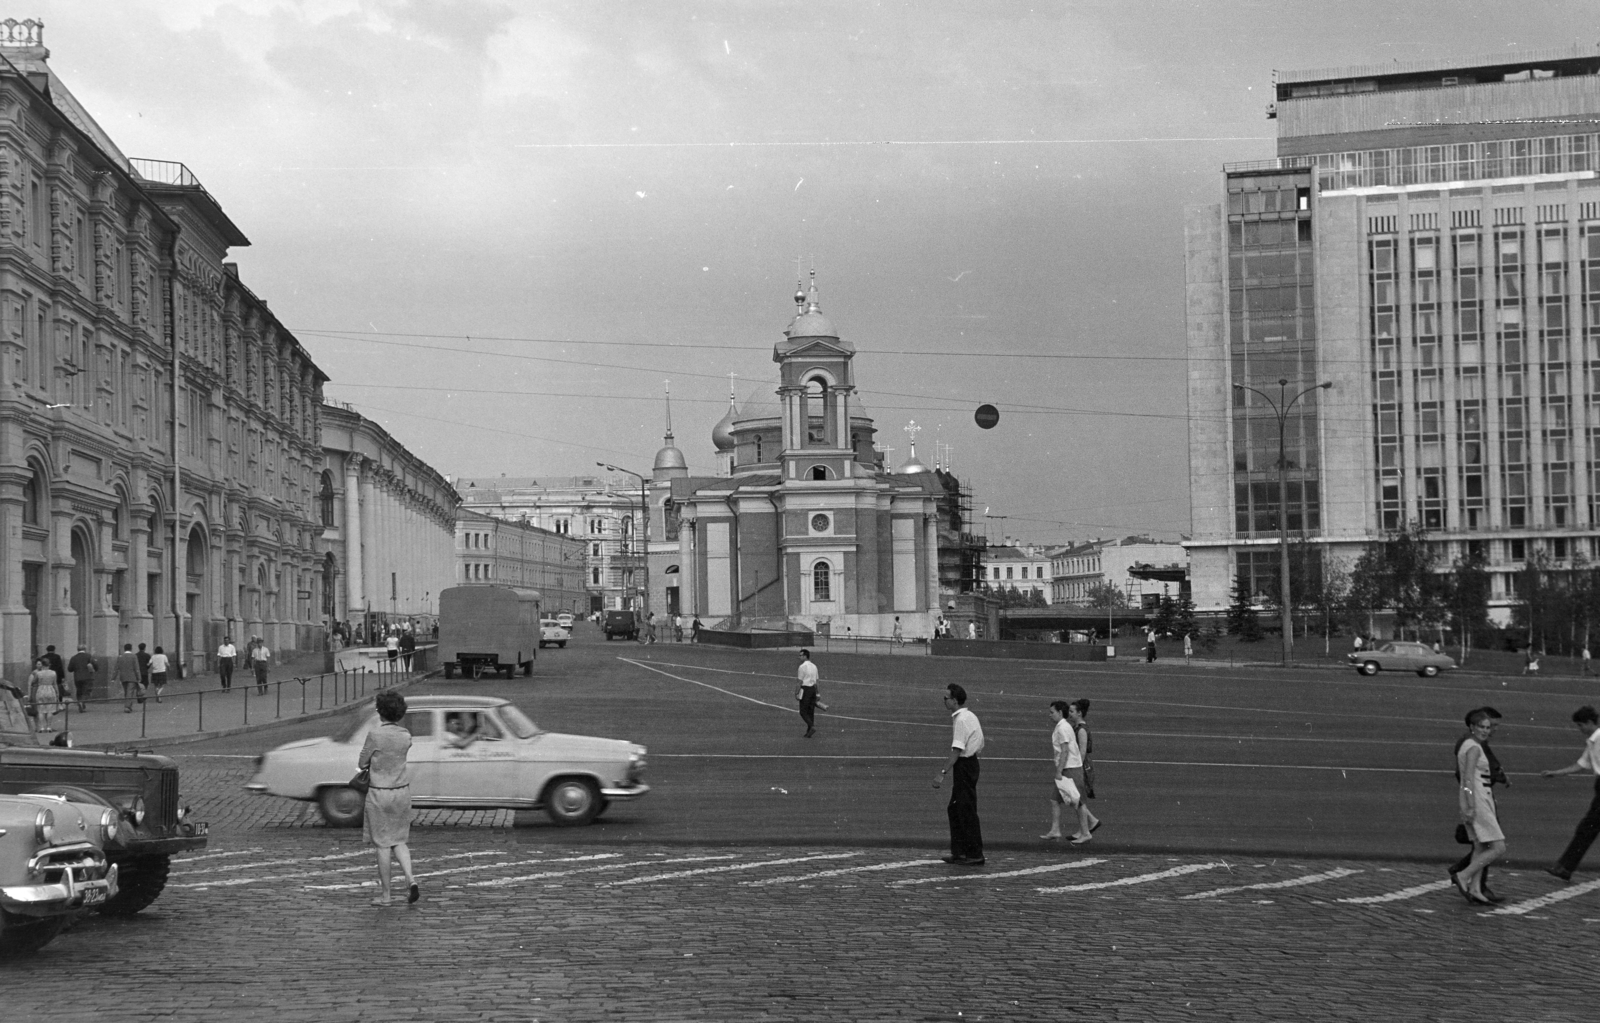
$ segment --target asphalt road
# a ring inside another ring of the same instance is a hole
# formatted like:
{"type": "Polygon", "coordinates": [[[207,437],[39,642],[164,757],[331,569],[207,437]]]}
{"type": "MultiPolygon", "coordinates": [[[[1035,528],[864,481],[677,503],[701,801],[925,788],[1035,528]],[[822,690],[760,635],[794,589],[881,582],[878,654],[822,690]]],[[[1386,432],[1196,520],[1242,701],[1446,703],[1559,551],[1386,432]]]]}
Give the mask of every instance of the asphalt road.
{"type": "MultiPolygon", "coordinates": [[[[1507,716],[1494,743],[1514,782],[1500,797],[1501,820],[1509,838],[1508,865],[1544,866],[1561,850],[1591,795],[1583,779],[1542,780],[1537,769],[1571,763],[1582,744],[1569,716],[1579,704],[1600,699],[1582,680],[1384,675],[1369,680],[1350,671],[1189,668],[1180,663],[1085,665],[836,655],[820,658],[824,712],[816,739],[805,740],[794,709],[793,652],[741,652],[674,644],[607,643],[582,626],[567,649],[543,651],[533,678],[429,683],[413,691],[488,693],[512,698],[546,729],[631,739],[649,746],[651,795],[617,807],[588,829],[555,829],[537,815],[518,815],[519,832],[565,844],[632,842],[885,845],[938,850],[944,846],[947,792],[930,785],[948,747],[949,721],[940,701],[945,682],[961,682],[986,730],[979,806],[987,845],[995,849],[1034,849],[1048,823],[1049,759],[1047,703],[1053,698],[1091,698],[1099,793],[1094,809],[1106,824],[1083,852],[1181,852],[1447,861],[1456,855],[1452,748],[1466,710],[1488,702],[1507,716]]],[[[325,720],[165,749],[193,769],[234,769],[242,784],[247,757],[279,743],[332,730],[325,720]]]]}

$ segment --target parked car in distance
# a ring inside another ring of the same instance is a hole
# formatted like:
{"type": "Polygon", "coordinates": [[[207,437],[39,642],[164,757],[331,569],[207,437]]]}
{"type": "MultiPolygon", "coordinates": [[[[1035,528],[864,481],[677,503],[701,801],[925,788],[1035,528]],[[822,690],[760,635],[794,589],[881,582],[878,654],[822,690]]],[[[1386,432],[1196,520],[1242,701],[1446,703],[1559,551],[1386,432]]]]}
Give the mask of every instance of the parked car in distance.
{"type": "Polygon", "coordinates": [[[635,612],[630,609],[605,610],[602,625],[606,640],[610,640],[617,636],[632,640],[636,639],[638,634],[638,627],[635,612]]]}
{"type": "Polygon", "coordinates": [[[564,611],[557,614],[556,619],[559,625],[570,631],[573,627],[575,623],[574,615],[570,612],[564,611]]]}
{"type": "MultiPolygon", "coordinates": [[[[413,808],[544,810],[557,826],[584,824],[596,819],[613,801],[637,799],[650,791],[643,781],[646,748],[628,741],[544,732],[515,705],[503,699],[485,697],[419,696],[408,699],[404,725],[412,734],[408,771],[413,808]]],[[[316,803],[329,826],[354,827],[361,823],[363,796],[348,787],[367,734],[377,726],[377,715],[369,710],[350,719],[342,730],[331,736],[288,743],[262,754],[246,787],[253,791],[316,803]]]]}
{"type": "Polygon", "coordinates": [[[487,672],[502,672],[510,678],[519,667],[530,675],[540,642],[539,592],[535,590],[487,584],[449,587],[439,593],[439,621],[438,652],[445,679],[453,678],[458,670],[465,677],[476,678],[487,672]]]}
{"type": "Polygon", "coordinates": [[[117,891],[97,906],[102,914],[113,916],[132,916],[152,904],[165,888],[173,855],[204,849],[208,843],[208,824],[194,820],[189,808],[180,801],[180,768],[171,758],[147,753],[120,753],[49,746],[49,737],[35,734],[23,712],[18,690],[0,683],[0,794],[38,793],[60,796],[75,803],[91,804],[113,812],[117,822],[115,833],[104,842],[104,855],[119,869],[117,891]]]}
{"type": "Polygon", "coordinates": [[[1351,652],[1346,657],[1359,673],[1369,676],[1376,675],[1380,670],[1395,671],[1414,671],[1422,677],[1434,677],[1442,670],[1457,668],[1456,660],[1446,655],[1435,652],[1424,643],[1409,641],[1391,641],[1360,651],[1351,652]]]}
{"type": "Polygon", "coordinates": [[[118,891],[118,867],[108,861],[103,845],[119,826],[115,811],[95,804],[80,804],[57,796],[29,795],[0,795],[0,958],[31,953],[49,942],[75,917],[94,906],[104,906],[118,891]]]}
{"type": "Polygon", "coordinates": [[[570,630],[561,626],[557,619],[544,619],[540,621],[541,629],[541,637],[538,645],[542,648],[548,644],[553,644],[561,648],[565,647],[570,636],[570,630]]]}

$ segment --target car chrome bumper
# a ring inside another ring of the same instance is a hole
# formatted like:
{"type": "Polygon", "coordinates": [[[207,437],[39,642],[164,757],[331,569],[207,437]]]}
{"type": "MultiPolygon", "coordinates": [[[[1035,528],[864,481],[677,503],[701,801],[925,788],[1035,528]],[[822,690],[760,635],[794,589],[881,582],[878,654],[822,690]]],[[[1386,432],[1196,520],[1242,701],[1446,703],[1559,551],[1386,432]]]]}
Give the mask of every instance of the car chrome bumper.
{"type": "Polygon", "coordinates": [[[118,867],[114,864],[108,866],[103,856],[97,853],[74,860],[47,863],[49,869],[63,869],[61,882],[34,885],[0,886],[0,906],[16,912],[35,915],[41,910],[64,909],[103,904],[118,893],[118,867]]]}
{"type": "Polygon", "coordinates": [[[626,800],[640,797],[650,792],[650,787],[646,784],[640,783],[631,787],[619,788],[601,788],[601,796],[609,800],[626,800]]]}

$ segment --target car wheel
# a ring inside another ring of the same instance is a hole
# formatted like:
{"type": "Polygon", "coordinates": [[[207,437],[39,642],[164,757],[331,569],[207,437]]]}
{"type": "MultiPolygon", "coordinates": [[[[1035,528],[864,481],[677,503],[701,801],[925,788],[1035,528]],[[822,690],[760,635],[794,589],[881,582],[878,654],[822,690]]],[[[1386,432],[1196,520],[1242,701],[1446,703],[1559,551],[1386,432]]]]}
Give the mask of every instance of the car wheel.
{"type": "Polygon", "coordinates": [[[130,917],[149,906],[161,894],[167,881],[170,869],[170,855],[161,854],[133,857],[118,862],[118,894],[101,906],[99,911],[104,915],[116,917],[130,917]]]}
{"type": "Polygon", "coordinates": [[[1374,676],[1379,673],[1380,667],[1378,662],[1369,660],[1362,663],[1360,670],[1361,673],[1368,676],[1374,676]]]}
{"type": "Polygon", "coordinates": [[[1437,676],[1439,672],[1438,666],[1428,665],[1419,670],[1418,674],[1422,677],[1429,678],[1437,676]]]}
{"type": "Polygon", "coordinates": [[[567,644],[567,641],[561,641],[557,643],[558,647],[564,649],[567,644]]]}
{"type": "Polygon", "coordinates": [[[600,813],[601,799],[597,786],[590,779],[568,778],[555,781],[548,790],[545,801],[547,813],[554,824],[561,826],[575,826],[589,823],[600,813]]]}
{"type": "Polygon", "coordinates": [[[318,793],[318,806],[320,814],[329,827],[352,828],[359,826],[362,822],[364,806],[364,795],[345,785],[324,786],[318,793]]]}
{"type": "Polygon", "coordinates": [[[0,910],[0,957],[27,955],[37,951],[54,938],[66,924],[67,917],[54,917],[35,919],[10,913],[0,910]]]}

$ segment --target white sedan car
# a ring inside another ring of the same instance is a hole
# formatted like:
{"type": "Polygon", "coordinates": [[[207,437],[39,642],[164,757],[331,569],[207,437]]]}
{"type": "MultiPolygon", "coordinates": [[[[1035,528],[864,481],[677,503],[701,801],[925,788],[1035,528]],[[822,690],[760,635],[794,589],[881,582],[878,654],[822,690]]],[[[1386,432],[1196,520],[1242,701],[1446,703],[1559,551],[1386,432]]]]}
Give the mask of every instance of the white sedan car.
{"type": "Polygon", "coordinates": [[[570,636],[570,629],[561,626],[556,619],[542,619],[540,623],[541,629],[541,637],[539,643],[541,649],[548,645],[555,645],[561,648],[565,647],[570,636]]]}
{"type": "MultiPolygon", "coordinates": [[[[646,748],[626,741],[541,731],[518,707],[503,699],[484,697],[419,696],[409,699],[403,724],[413,735],[408,766],[413,808],[545,810],[555,825],[576,825],[591,822],[613,801],[640,798],[650,790],[642,780],[646,748]]],[[[359,826],[365,797],[348,787],[367,734],[379,724],[376,713],[359,714],[337,735],[283,744],[259,757],[248,790],[317,803],[322,816],[331,827],[359,826]]]]}

